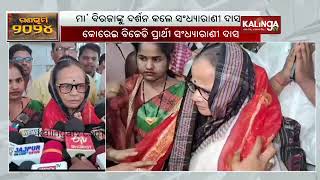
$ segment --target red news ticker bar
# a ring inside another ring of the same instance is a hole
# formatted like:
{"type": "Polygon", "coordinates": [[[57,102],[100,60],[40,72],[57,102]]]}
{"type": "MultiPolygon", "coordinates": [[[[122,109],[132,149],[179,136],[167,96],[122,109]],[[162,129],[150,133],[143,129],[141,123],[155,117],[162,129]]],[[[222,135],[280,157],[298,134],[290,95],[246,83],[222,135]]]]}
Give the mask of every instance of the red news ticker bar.
{"type": "Polygon", "coordinates": [[[241,33],[241,27],[235,26],[236,27],[228,26],[171,26],[167,27],[161,26],[146,26],[142,27],[136,26],[105,26],[101,27],[93,26],[61,26],[61,41],[78,42],[152,42],[156,41],[171,42],[260,42],[261,40],[260,34],[249,34],[241,33]],[[191,32],[193,33],[192,37],[188,37],[180,34],[181,36],[180,38],[175,35],[177,31],[185,33],[182,34],[187,34],[186,32],[191,32]],[[159,39],[154,39],[153,34],[157,34],[157,32],[162,32],[168,36],[161,36],[157,38],[159,39]],[[139,32],[142,32],[144,28],[148,32],[147,36],[143,37],[139,32]],[[126,38],[123,34],[123,30],[126,29],[128,30],[124,32],[131,32],[131,37],[127,34],[126,38]],[[211,31],[211,35],[215,35],[215,37],[210,36],[199,36],[199,32],[208,35],[211,31]],[[118,33],[118,37],[112,37],[109,32],[118,33]],[[96,34],[91,38],[88,33],[90,31],[96,34]],[[96,36],[100,30],[102,37],[96,36]],[[239,38],[235,37],[237,30],[239,34],[239,38]],[[198,30],[198,37],[195,35],[198,30]],[[142,36],[134,36],[138,34],[142,36]],[[170,31],[170,37],[168,34],[170,31]]]}

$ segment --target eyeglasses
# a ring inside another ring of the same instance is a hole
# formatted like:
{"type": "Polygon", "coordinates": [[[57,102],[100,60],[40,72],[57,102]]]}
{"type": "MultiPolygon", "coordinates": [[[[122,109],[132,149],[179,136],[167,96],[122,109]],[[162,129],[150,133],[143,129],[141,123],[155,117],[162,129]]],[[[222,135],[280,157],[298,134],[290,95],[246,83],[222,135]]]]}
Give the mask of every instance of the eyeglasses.
{"type": "Polygon", "coordinates": [[[23,62],[32,62],[33,60],[33,58],[31,57],[24,57],[26,58],[20,57],[14,57],[12,60],[12,62],[20,63],[23,62]]]}
{"type": "Polygon", "coordinates": [[[63,84],[58,84],[56,85],[59,89],[60,92],[64,94],[67,94],[71,92],[73,88],[74,87],[75,87],[78,93],[85,93],[89,87],[90,86],[86,83],[73,84],[65,83],[61,83],[63,84]]]}
{"type": "Polygon", "coordinates": [[[56,51],[60,53],[68,51],[69,52],[76,52],[76,47],[66,47],[68,48],[62,47],[58,47],[57,46],[56,51]]]}
{"type": "Polygon", "coordinates": [[[207,102],[210,95],[210,91],[208,91],[196,85],[192,82],[189,80],[187,80],[187,84],[189,88],[192,93],[195,93],[196,90],[198,90],[201,96],[202,96],[207,102]]]}

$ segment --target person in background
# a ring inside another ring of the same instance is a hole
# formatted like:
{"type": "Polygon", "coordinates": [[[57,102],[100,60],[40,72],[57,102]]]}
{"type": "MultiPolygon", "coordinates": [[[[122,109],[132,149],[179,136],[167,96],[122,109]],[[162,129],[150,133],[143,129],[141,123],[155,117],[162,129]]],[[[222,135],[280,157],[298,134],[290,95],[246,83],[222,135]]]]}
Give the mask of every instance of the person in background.
{"type": "Polygon", "coordinates": [[[133,48],[132,43],[106,43],[106,81],[108,85],[114,83],[122,83],[124,82],[126,78],[125,73],[125,66],[127,55],[133,51],[134,51],[134,46],[133,48]]]}
{"type": "Polygon", "coordinates": [[[192,56],[192,52],[190,48],[187,43],[176,43],[175,46],[172,56],[172,60],[169,68],[176,78],[180,80],[184,80],[185,78],[184,73],[184,69],[187,63],[191,60],[192,56]]]}
{"type": "Polygon", "coordinates": [[[95,71],[97,70],[98,63],[100,56],[101,50],[99,46],[99,45],[92,43],[88,43],[80,47],[79,52],[79,61],[83,68],[86,73],[94,79],[94,81],[97,92],[100,92],[101,76],[102,75],[95,71]]]}
{"type": "Polygon", "coordinates": [[[41,125],[43,108],[43,104],[41,102],[29,98],[24,96],[23,94],[25,91],[25,85],[26,81],[25,81],[24,77],[26,77],[24,69],[19,64],[15,63],[10,63],[9,66],[9,114],[10,124],[15,122],[22,123],[25,127],[32,128],[39,128],[41,125]]]}
{"type": "Polygon", "coordinates": [[[281,142],[286,142],[286,146],[283,146],[281,149],[285,165],[290,170],[314,170],[315,166],[315,152],[314,150],[316,146],[315,135],[315,125],[316,121],[315,117],[316,101],[315,94],[320,92],[320,88],[316,85],[315,76],[314,55],[314,43],[300,43],[294,43],[284,65],[281,70],[274,75],[271,79],[271,85],[282,101],[281,102],[283,114],[287,117],[284,124],[289,133],[281,139],[281,142]],[[300,158],[299,163],[293,163],[292,158],[288,158],[288,156],[294,156],[296,159],[300,158]],[[293,139],[297,139],[294,142],[293,139]]]}
{"type": "Polygon", "coordinates": [[[99,95],[100,99],[105,99],[106,95],[106,70],[105,66],[106,64],[105,57],[106,59],[105,54],[105,53],[100,57],[99,62],[99,68],[101,71],[101,80],[100,87],[100,91],[99,95]]]}
{"type": "Polygon", "coordinates": [[[137,64],[136,53],[135,51],[131,51],[133,52],[129,53],[126,59],[125,64],[125,75],[126,79],[137,73],[139,73],[138,70],[137,64]]]}
{"type": "Polygon", "coordinates": [[[23,95],[24,96],[30,91],[32,83],[32,77],[31,75],[33,58],[32,55],[32,50],[28,46],[21,44],[15,44],[9,48],[9,62],[12,63],[18,63],[23,69],[25,77],[24,75],[24,77],[25,85],[23,95]]]}
{"type": "Polygon", "coordinates": [[[288,56],[285,64],[282,70],[275,75],[275,76],[271,78],[271,83],[274,90],[279,96],[282,91],[290,82],[295,81],[301,88],[311,103],[315,106],[315,95],[316,87],[314,71],[314,66],[312,58],[312,54],[315,50],[311,43],[297,43],[291,50],[288,56]]]}
{"type": "Polygon", "coordinates": [[[105,57],[106,59],[105,54],[104,52],[100,57],[99,60],[99,65],[96,71],[100,74],[102,74],[102,72],[105,68],[105,57]]]}
{"type": "Polygon", "coordinates": [[[101,77],[100,92],[99,97],[100,95],[101,100],[103,97],[106,97],[106,70],[105,68],[102,72],[101,77]]]}
{"type": "MultiPolygon", "coordinates": [[[[40,101],[41,102],[45,105],[50,101],[51,97],[49,92],[48,89],[49,80],[52,72],[52,67],[50,70],[42,75],[36,80],[34,80],[31,87],[29,93],[28,91],[27,96],[40,101]]],[[[63,42],[54,42],[56,43],[52,43],[51,57],[55,64],[57,64],[63,56],[70,56],[76,59],[77,57],[77,50],[76,43],[63,42]]],[[[93,80],[89,76],[90,83],[91,89],[90,87],[89,97],[92,104],[96,104],[97,94],[96,89],[93,80]]]]}

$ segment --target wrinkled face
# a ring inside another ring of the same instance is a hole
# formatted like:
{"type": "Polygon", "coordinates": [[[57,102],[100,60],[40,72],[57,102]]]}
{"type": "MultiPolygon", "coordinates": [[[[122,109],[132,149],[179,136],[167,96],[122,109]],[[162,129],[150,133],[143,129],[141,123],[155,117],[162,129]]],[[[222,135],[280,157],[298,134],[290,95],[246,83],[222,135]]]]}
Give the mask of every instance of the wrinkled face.
{"type": "Polygon", "coordinates": [[[85,49],[81,55],[80,57],[79,55],[79,59],[80,65],[81,63],[83,67],[85,72],[88,74],[92,74],[95,73],[96,69],[98,65],[99,56],[98,53],[90,49],[85,49]]]}
{"type": "Polygon", "coordinates": [[[14,100],[19,99],[21,98],[24,91],[24,85],[25,82],[22,75],[19,70],[15,67],[11,67],[9,70],[9,100],[14,100]]]}
{"type": "Polygon", "coordinates": [[[215,68],[211,65],[209,61],[205,59],[207,57],[199,57],[199,59],[193,64],[191,72],[192,73],[191,84],[189,82],[189,87],[190,89],[193,93],[192,99],[197,107],[198,111],[203,115],[206,116],[210,116],[211,114],[210,108],[208,104],[208,99],[212,88],[214,84],[215,74],[215,68]]]}
{"type": "Polygon", "coordinates": [[[71,56],[76,59],[77,59],[77,51],[75,43],[66,43],[56,42],[55,45],[54,49],[51,52],[52,59],[53,59],[55,63],[59,62],[59,59],[64,56],[71,56]]]}
{"type": "Polygon", "coordinates": [[[18,51],[14,53],[12,60],[13,62],[17,63],[22,66],[25,76],[26,75],[30,76],[32,69],[32,60],[33,62],[32,56],[28,53],[30,52],[24,51],[18,51]]]}
{"type": "Polygon", "coordinates": [[[84,99],[85,95],[85,91],[86,91],[88,87],[85,83],[85,75],[82,69],[74,65],[67,67],[59,71],[57,75],[56,86],[58,90],[58,93],[62,101],[67,108],[72,110],[78,108],[84,99]]]}
{"type": "Polygon", "coordinates": [[[168,62],[169,60],[157,45],[158,44],[152,43],[142,43],[137,53],[137,64],[139,72],[143,75],[144,79],[151,81],[155,81],[159,79],[164,77],[166,75],[168,68],[168,62]]]}

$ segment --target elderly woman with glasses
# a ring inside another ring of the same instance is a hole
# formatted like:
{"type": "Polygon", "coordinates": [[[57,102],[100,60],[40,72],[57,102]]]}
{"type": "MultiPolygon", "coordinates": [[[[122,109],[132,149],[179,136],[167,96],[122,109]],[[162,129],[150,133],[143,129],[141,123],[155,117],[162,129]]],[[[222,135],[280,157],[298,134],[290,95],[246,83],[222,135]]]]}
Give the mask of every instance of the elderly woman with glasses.
{"type": "Polygon", "coordinates": [[[281,109],[277,96],[273,91],[264,69],[252,63],[248,54],[238,45],[234,43],[220,43],[216,44],[207,44],[199,54],[195,57],[188,82],[189,89],[186,94],[178,122],[178,127],[176,130],[175,140],[168,165],[169,170],[211,171],[264,170],[279,170],[282,163],[278,158],[274,156],[276,152],[272,142],[274,138],[279,132],[282,121],[281,109]]]}
{"type": "Polygon", "coordinates": [[[88,100],[88,96],[90,88],[89,80],[78,61],[70,56],[66,56],[60,61],[56,64],[52,72],[51,77],[48,88],[51,95],[51,99],[45,108],[43,118],[42,129],[53,129],[58,122],[67,123],[69,119],[76,118],[81,120],[84,125],[98,124],[102,122],[95,113],[94,108],[88,100]]]}

